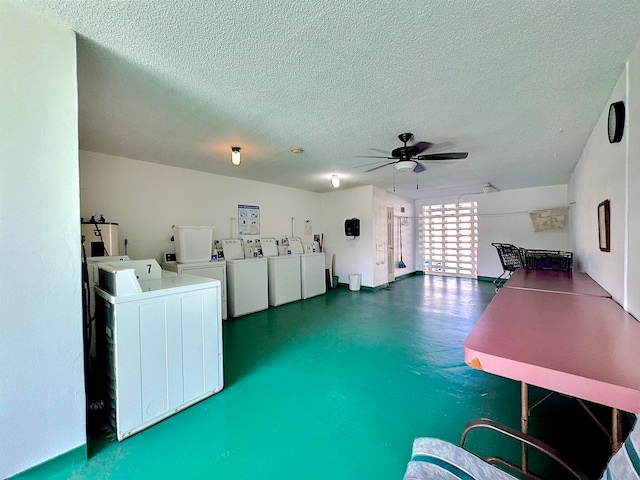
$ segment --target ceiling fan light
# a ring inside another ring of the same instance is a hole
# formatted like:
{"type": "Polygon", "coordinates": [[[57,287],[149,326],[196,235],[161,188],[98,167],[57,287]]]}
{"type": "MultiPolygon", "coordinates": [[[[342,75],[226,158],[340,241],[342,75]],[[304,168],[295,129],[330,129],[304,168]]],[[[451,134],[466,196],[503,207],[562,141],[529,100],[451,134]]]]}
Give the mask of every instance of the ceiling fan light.
{"type": "Polygon", "coordinates": [[[411,160],[401,160],[394,164],[395,169],[399,172],[403,172],[412,170],[416,167],[416,162],[411,160]]]}
{"type": "Polygon", "coordinates": [[[231,161],[234,166],[236,166],[240,165],[241,161],[241,157],[240,152],[241,148],[239,147],[234,147],[236,146],[232,147],[231,161]]]}
{"type": "Polygon", "coordinates": [[[339,176],[334,174],[334,175],[331,176],[330,181],[332,185],[334,188],[338,188],[340,184],[340,180],[339,176]]]}

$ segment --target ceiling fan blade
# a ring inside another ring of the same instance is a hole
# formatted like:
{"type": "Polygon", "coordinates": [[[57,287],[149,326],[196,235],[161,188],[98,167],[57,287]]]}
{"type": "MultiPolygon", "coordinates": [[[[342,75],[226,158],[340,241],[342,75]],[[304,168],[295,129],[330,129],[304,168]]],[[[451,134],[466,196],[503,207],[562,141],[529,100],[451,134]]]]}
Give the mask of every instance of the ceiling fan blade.
{"type": "Polygon", "coordinates": [[[418,142],[411,146],[404,146],[398,147],[392,150],[391,155],[393,158],[402,159],[408,159],[414,156],[419,154],[432,146],[433,144],[426,142],[418,142]]]}
{"type": "Polygon", "coordinates": [[[445,153],[431,154],[421,155],[415,158],[421,160],[442,160],[459,159],[463,159],[468,157],[468,152],[453,152],[451,153],[445,153]]]}
{"type": "MultiPolygon", "coordinates": [[[[372,165],[376,165],[384,162],[385,165],[388,164],[385,160],[381,160],[379,161],[373,162],[365,164],[355,166],[352,168],[358,168],[370,166],[372,165]]],[[[374,158],[376,158],[375,156],[374,158]]],[[[393,161],[392,163],[394,163],[393,161]]]]}
{"type": "Polygon", "coordinates": [[[381,153],[387,155],[390,153],[386,150],[375,148],[370,148],[367,150],[369,150],[381,153]]]}
{"type": "Polygon", "coordinates": [[[389,162],[384,164],[370,169],[365,171],[364,173],[372,172],[373,171],[392,164],[397,163],[395,162],[389,162]]]}
{"type": "MultiPolygon", "coordinates": [[[[427,160],[422,160],[420,161],[427,164],[436,165],[451,165],[455,164],[460,160],[456,159],[455,159],[433,160],[425,159],[427,160]]],[[[415,157],[414,160],[416,160],[415,157]]]]}
{"type": "Polygon", "coordinates": [[[390,159],[394,159],[393,157],[383,156],[354,156],[354,158],[375,158],[390,159]]]}
{"type": "Polygon", "coordinates": [[[428,169],[421,164],[421,163],[416,161],[416,165],[414,169],[413,168],[413,172],[417,173],[421,173],[421,172],[426,170],[428,169]]]}
{"type": "Polygon", "coordinates": [[[432,150],[439,151],[446,150],[451,148],[455,146],[454,142],[447,141],[446,142],[442,142],[434,144],[431,148],[432,150]]]}
{"type": "Polygon", "coordinates": [[[432,147],[435,144],[433,144],[429,142],[418,142],[413,145],[409,147],[409,151],[407,152],[411,155],[409,156],[414,156],[419,154],[432,147]]]}

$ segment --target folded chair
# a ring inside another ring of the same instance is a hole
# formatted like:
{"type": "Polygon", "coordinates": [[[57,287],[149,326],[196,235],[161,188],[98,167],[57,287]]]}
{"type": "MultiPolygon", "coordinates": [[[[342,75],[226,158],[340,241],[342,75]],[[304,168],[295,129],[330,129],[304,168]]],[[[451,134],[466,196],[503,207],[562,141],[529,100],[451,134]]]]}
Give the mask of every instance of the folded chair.
{"type": "MultiPolygon", "coordinates": [[[[498,457],[482,459],[464,448],[467,435],[470,431],[479,428],[486,428],[500,433],[530,447],[540,451],[560,464],[572,478],[583,480],[589,479],[577,467],[563,457],[555,450],[529,435],[487,419],[471,421],[464,430],[459,447],[444,441],[432,438],[418,438],[414,441],[412,455],[404,476],[404,480],[453,480],[457,479],[470,480],[513,480],[523,476],[534,479],[540,478],[531,472],[498,457]],[[506,472],[504,468],[508,468],[521,475],[520,477],[515,477],[506,472]],[[496,467],[499,463],[503,468],[496,467]]],[[[640,427],[635,426],[621,448],[610,459],[600,480],[633,479],[639,478],[640,466],[640,427]]]]}

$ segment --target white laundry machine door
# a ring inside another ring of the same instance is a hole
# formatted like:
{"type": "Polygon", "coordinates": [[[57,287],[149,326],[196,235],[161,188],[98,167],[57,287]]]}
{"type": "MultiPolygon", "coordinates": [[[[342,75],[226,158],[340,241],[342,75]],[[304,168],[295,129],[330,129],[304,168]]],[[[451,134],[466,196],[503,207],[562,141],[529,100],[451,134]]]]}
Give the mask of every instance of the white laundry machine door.
{"type": "Polygon", "coordinates": [[[326,293],[325,268],[325,253],[309,253],[301,255],[301,295],[303,299],[309,298],[326,293]]]}
{"type": "Polygon", "coordinates": [[[267,262],[267,258],[252,258],[248,259],[227,260],[228,313],[230,317],[236,317],[268,309],[268,285],[267,262]]]}
{"type": "Polygon", "coordinates": [[[269,305],[276,306],[296,301],[301,299],[301,274],[300,259],[299,255],[283,255],[268,258],[269,293],[269,305]]]}

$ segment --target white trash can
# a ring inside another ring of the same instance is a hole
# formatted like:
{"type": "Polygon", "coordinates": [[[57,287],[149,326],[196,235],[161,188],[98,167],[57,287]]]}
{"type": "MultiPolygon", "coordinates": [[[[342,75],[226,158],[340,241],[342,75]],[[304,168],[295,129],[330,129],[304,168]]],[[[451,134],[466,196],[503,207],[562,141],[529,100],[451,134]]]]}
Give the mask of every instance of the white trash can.
{"type": "Polygon", "coordinates": [[[352,291],[359,291],[361,286],[361,279],[362,275],[359,273],[352,273],[354,274],[349,274],[349,289],[352,291]]]}

